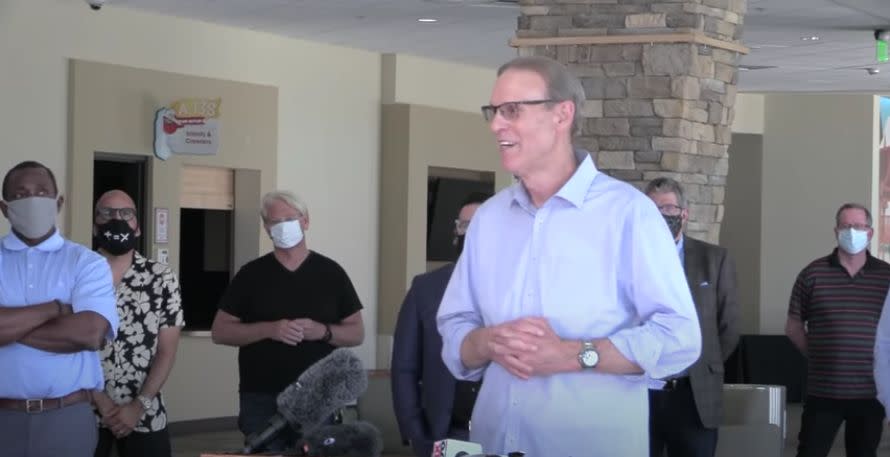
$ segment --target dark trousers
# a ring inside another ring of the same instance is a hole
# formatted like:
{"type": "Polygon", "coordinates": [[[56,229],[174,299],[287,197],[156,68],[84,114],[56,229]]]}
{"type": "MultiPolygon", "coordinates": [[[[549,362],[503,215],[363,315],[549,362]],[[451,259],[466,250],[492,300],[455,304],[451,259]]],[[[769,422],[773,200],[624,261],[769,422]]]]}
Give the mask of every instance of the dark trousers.
{"type": "Polygon", "coordinates": [[[140,433],[135,431],[122,438],[116,438],[108,428],[100,427],[98,442],[94,457],[110,457],[112,448],[116,446],[118,457],[172,457],[170,437],[167,428],[156,432],[140,433]]]}
{"type": "Polygon", "coordinates": [[[840,425],[845,421],[845,448],[847,457],[876,457],[884,425],[885,410],[876,399],[858,400],[840,400],[808,396],[804,402],[798,446],[797,457],[823,457],[829,454],[840,425]]]}
{"type": "Polygon", "coordinates": [[[650,457],[661,457],[665,455],[665,450],[668,457],[714,457],[719,431],[715,428],[705,428],[702,424],[698,414],[689,380],[685,378],[679,382],[673,390],[649,390],[650,416],[649,420],[650,450],[650,457]]]}
{"type": "MultiPolygon", "coordinates": [[[[269,420],[278,412],[277,402],[276,401],[278,394],[241,392],[239,396],[240,412],[239,410],[238,424],[240,431],[247,437],[256,432],[264,430],[268,425],[269,420]]],[[[288,427],[283,430],[261,449],[256,451],[271,451],[278,452],[293,449],[301,438],[301,434],[288,427]]],[[[336,420],[336,413],[326,420],[323,424],[333,424],[336,420]]]]}

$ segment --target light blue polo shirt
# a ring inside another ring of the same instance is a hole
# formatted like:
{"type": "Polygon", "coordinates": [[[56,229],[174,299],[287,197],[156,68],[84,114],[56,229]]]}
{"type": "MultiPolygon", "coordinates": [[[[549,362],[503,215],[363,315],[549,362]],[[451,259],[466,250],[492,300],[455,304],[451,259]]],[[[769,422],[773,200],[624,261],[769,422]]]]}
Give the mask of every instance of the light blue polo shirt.
{"type": "MultiPolygon", "coordinates": [[[[116,299],[110,267],[103,257],[83,246],[66,240],[57,231],[50,238],[31,248],[11,233],[0,239],[0,307],[15,308],[56,300],[72,305],[74,312],[93,311],[104,317],[110,324],[109,340],[116,334],[119,320],[116,308],[116,299]]],[[[51,353],[17,343],[0,346],[0,398],[33,399],[60,397],[80,389],[102,389],[104,384],[99,354],[95,350],[66,354],[51,353]]]]}

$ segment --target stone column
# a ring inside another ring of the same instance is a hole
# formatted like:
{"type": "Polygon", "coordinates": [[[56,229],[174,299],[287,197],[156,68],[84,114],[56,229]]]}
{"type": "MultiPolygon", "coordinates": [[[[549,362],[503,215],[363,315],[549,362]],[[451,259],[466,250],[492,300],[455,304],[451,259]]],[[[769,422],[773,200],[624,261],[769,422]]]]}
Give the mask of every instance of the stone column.
{"type": "Polygon", "coordinates": [[[566,64],[582,81],[588,100],[581,109],[586,120],[576,144],[591,151],[599,169],[641,187],[656,176],[671,176],[683,184],[689,200],[690,218],[687,232],[691,236],[717,243],[723,214],[724,189],[728,170],[728,154],[736,93],[738,58],[748,50],[739,43],[747,0],[521,0],[517,34],[511,43],[523,55],[545,55],[566,64]]]}

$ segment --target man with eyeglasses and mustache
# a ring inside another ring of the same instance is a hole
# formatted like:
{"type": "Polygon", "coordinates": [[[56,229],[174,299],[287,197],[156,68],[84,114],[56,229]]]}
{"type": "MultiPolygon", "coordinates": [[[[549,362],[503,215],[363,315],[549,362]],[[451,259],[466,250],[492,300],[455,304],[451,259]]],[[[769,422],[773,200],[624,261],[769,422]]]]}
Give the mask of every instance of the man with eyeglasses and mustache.
{"type": "Polygon", "coordinates": [[[847,202],[836,211],[834,233],[838,246],[828,255],[814,260],[800,272],[791,291],[786,328],[786,335],[807,359],[807,395],[804,401],[797,450],[797,457],[823,457],[829,454],[840,425],[845,422],[845,444],[847,456],[875,456],[882,436],[885,411],[878,400],[874,376],[873,352],[879,320],[890,285],[890,264],[873,257],[867,249],[873,235],[871,212],[861,204],[847,202]]]}
{"type": "Polygon", "coordinates": [[[56,217],[64,201],[51,170],[38,162],[26,161],[14,166],[3,178],[0,209],[11,225],[12,232],[0,239],[0,425],[0,440],[4,457],[17,457],[61,455],[79,457],[92,457],[97,441],[97,429],[90,401],[92,391],[103,387],[103,375],[98,351],[103,341],[114,339],[119,321],[109,265],[101,256],[83,246],[64,239],[56,226],[56,217]]]}
{"type": "Polygon", "coordinates": [[[484,379],[472,416],[471,440],[481,443],[485,452],[501,454],[519,450],[533,456],[648,457],[648,379],[660,379],[689,367],[700,355],[701,338],[698,320],[674,242],[659,209],[642,192],[597,170],[588,152],[574,147],[572,138],[584,121],[579,112],[586,98],[580,81],[558,62],[544,57],[519,57],[500,67],[489,103],[481,109],[496,138],[503,167],[519,179],[512,186],[499,192],[479,208],[467,232],[465,248],[457,263],[438,312],[438,327],[443,339],[443,361],[456,378],[468,380],[484,379]]]}
{"type": "Polygon", "coordinates": [[[94,392],[94,402],[100,419],[99,440],[94,457],[108,457],[115,446],[120,457],[170,457],[172,452],[167,425],[166,407],[160,391],[173,367],[181,328],[184,322],[178,278],[168,266],[143,257],[135,248],[142,233],[134,201],[124,191],[112,190],[103,194],[96,203],[93,233],[95,247],[110,264],[117,295],[117,308],[120,319],[119,336],[101,349],[102,361],[105,377],[105,388],[94,392]]]}

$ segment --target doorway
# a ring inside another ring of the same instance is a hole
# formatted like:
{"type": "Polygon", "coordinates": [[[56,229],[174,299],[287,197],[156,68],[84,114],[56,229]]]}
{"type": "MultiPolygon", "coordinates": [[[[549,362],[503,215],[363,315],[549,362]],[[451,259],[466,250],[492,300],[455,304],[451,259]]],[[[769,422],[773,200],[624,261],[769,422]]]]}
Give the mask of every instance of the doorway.
{"type": "MultiPolygon", "coordinates": [[[[123,154],[96,153],[94,158],[93,179],[93,212],[95,212],[95,203],[101,195],[110,190],[121,190],[127,193],[135,202],[139,224],[142,229],[142,235],[137,240],[136,250],[144,256],[149,257],[145,250],[146,225],[149,221],[145,205],[147,157],[123,154]]],[[[97,247],[94,241],[92,246],[95,251],[97,247]]]]}
{"type": "Polygon", "coordinates": [[[187,165],[182,167],[181,178],[180,210],[179,268],[180,282],[187,330],[207,330],[211,328],[219,303],[233,273],[234,182],[235,173],[231,169],[187,165]]]}

